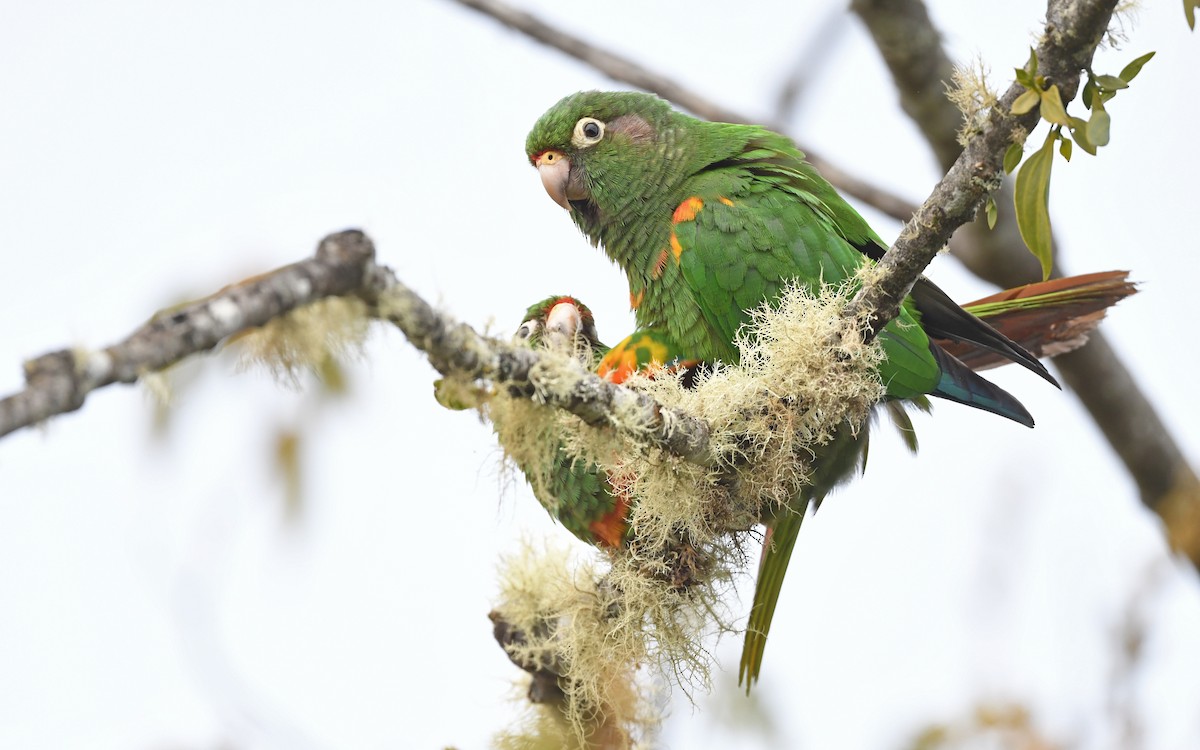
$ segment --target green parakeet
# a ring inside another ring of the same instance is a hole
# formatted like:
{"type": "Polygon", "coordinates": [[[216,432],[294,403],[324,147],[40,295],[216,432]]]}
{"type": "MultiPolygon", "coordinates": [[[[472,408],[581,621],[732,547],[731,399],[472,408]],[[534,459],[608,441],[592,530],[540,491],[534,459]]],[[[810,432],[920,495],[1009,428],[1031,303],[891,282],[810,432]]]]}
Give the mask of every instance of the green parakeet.
{"type": "MultiPolygon", "coordinates": [[[[551,197],[566,210],[583,233],[625,271],[639,328],[659,330],[678,347],[677,355],[709,361],[737,362],[735,336],[753,308],[775,299],[785,284],[796,280],[816,293],[825,285],[850,282],[861,267],[881,257],[887,246],[804,158],[789,139],[760,127],[700,121],[675,111],[654,96],[631,92],[584,92],[564,98],[539,119],[526,140],[526,153],[551,197]]],[[[964,343],[1019,363],[1054,384],[1054,379],[1031,354],[961,308],[923,277],[916,283],[900,314],[878,337],[886,356],[878,371],[889,398],[920,402],[928,394],[984,409],[1032,427],[1032,417],[1014,397],[971,371],[929,337],[964,343]]],[[[865,430],[853,436],[847,428],[816,456],[813,481],[777,523],[797,525],[806,504],[820,501],[832,487],[852,472],[865,447],[865,430]]],[[[765,634],[779,586],[773,583],[765,601],[756,601],[749,628],[765,634]]],[[[762,654],[748,645],[740,677],[755,680],[762,654]]],[[[759,574],[782,578],[786,554],[780,564],[759,574]]],[[[783,529],[775,528],[775,546],[783,547],[783,529]]]]}
{"type": "MultiPolygon", "coordinates": [[[[513,338],[532,347],[552,349],[574,355],[587,367],[619,383],[632,372],[653,367],[687,367],[691,364],[675,358],[672,346],[660,331],[642,330],[626,338],[618,349],[612,351],[599,341],[592,313],[589,308],[576,298],[565,295],[553,295],[529,307],[513,338]]],[[[547,477],[546,490],[538,492],[539,483],[531,482],[538,500],[551,515],[582,541],[602,547],[619,547],[624,543],[628,528],[628,501],[612,484],[601,469],[566,454],[560,445],[554,448],[556,454],[547,477]]],[[[519,466],[528,477],[531,467],[519,466]]]]}
{"type": "MultiPolygon", "coordinates": [[[[627,529],[627,502],[613,488],[604,472],[597,467],[565,452],[560,444],[551,449],[555,451],[544,483],[530,482],[536,497],[551,516],[582,541],[599,546],[617,547],[623,543],[627,529]]],[[[551,349],[575,355],[589,369],[594,369],[608,348],[599,341],[591,310],[574,298],[563,295],[554,295],[530,306],[513,338],[535,348],[551,349]]],[[[518,465],[528,478],[534,467],[518,465]]]]}

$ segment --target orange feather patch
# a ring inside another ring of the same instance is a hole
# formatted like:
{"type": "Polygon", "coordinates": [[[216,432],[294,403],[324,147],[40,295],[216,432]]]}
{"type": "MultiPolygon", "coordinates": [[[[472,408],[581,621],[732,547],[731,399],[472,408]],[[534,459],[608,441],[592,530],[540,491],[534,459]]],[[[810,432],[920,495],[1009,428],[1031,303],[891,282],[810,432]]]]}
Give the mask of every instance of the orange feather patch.
{"type": "Polygon", "coordinates": [[[622,384],[631,374],[637,370],[637,358],[635,351],[625,348],[623,342],[612,349],[603,357],[596,370],[598,376],[608,379],[615,384],[622,384]]]}
{"type": "Polygon", "coordinates": [[[628,528],[627,517],[630,504],[627,495],[623,492],[618,491],[615,495],[614,509],[589,525],[589,530],[600,540],[610,547],[620,547],[623,543],[625,534],[628,528]]]}
{"type": "MultiPolygon", "coordinates": [[[[664,271],[669,255],[669,250],[664,248],[660,254],[652,270],[651,276],[653,279],[657,279],[661,277],[664,271]]],[[[680,256],[676,252],[676,260],[680,256]]],[[[674,234],[672,231],[672,238],[674,238],[674,234]]],[[[677,239],[675,244],[678,245],[677,239]]]]}
{"type": "Polygon", "coordinates": [[[704,205],[703,200],[697,196],[691,196],[683,201],[675,210],[672,217],[672,223],[677,224],[686,221],[692,221],[704,205]]]}
{"type": "MultiPolygon", "coordinates": [[[[697,196],[691,196],[680,203],[673,212],[672,221],[673,226],[685,221],[693,221],[704,205],[704,201],[697,196]]],[[[683,251],[682,247],[673,228],[672,228],[669,240],[671,249],[675,259],[678,265],[683,251]]]]}

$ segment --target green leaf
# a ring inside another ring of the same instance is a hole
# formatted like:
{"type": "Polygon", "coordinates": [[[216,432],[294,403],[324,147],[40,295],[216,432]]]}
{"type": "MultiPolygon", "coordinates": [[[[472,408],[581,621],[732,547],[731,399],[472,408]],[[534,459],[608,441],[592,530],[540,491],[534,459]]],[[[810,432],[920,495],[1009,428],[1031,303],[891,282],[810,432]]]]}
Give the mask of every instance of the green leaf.
{"type": "Polygon", "coordinates": [[[1009,146],[1004,155],[1003,162],[1004,171],[1009,175],[1015,170],[1023,155],[1023,143],[1014,143],[1009,146]]]}
{"type": "Polygon", "coordinates": [[[1096,146],[1089,141],[1087,137],[1086,127],[1072,130],[1072,137],[1075,143],[1087,153],[1093,156],[1096,156],[1096,146]]]}
{"type": "Polygon", "coordinates": [[[1021,94],[1014,102],[1011,109],[1012,114],[1017,115],[1022,115],[1027,113],[1033,109],[1041,100],[1041,92],[1034,89],[1029,89],[1021,94]]]}
{"type": "Polygon", "coordinates": [[[1128,88],[1128,83],[1118,76],[1106,75],[1101,75],[1096,77],[1096,82],[1098,86],[1110,92],[1122,89],[1128,88]]]}
{"type": "MultiPolygon", "coordinates": [[[[1123,68],[1117,77],[1128,83],[1139,73],[1144,64],[1157,54],[1153,51],[1137,58],[1123,68]]],[[[1194,10],[1197,0],[1191,0],[1194,10]]],[[[1185,7],[1188,1],[1189,0],[1185,0],[1185,7]]]]}
{"type": "Polygon", "coordinates": [[[997,221],[998,213],[998,209],[993,196],[989,195],[986,204],[986,213],[988,228],[993,230],[997,221]]]}
{"type": "Polygon", "coordinates": [[[1200,0],[1184,0],[1184,12],[1191,30],[1195,30],[1195,12],[1198,7],[1200,7],[1200,0]]]}
{"type": "Polygon", "coordinates": [[[1057,85],[1052,85],[1041,93],[1041,114],[1044,119],[1054,124],[1063,125],[1068,125],[1068,118],[1057,85]]]}
{"type": "Polygon", "coordinates": [[[1080,118],[1074,117],[1069,117],[1068,125],[1075,143],[1081,147],[1087,153],[1094,156],[1096,155],[1096,146],[1091,143],[1087,137],[1087,133],[1088,123],[1080,118]]]}
{"type": "Polygon", "coordinates": [[[1017,175],[1015,184],[1014,205],[1020,234],[1028,247],[1041,264],[1044,279],[1048,279],[1053,260],[1050,221],[1048,210],[1048,194],[1053,158],[1054,133],[1050,133],[1041,148],[1027,159],[1017,175]]]}
{"type": "Polygon", "coordinates": [[[1059,149],[1060,149],[1060,153],[1067,162],[1070,161],[1072,153],[1072,141],[1065,137],[1061,139],[1059,149]]]}
{"type": "Polygon", "coordinates": [[[1093,144],[1098,147],[1107,145],[1109,141],[1110,120],[1110,116],[1104,109],[1098,109],[1093,111],[1093,113],[1087,125],[1087,139],[1093,144]]]}
{"type": "Polygon", "coordinates": [[[1097,92],[1097,89],[1091,77],[1087,80],[1083,87],[1081,95],[1082,102],[1086,108],[1091,109],[1093,100],[1097,92]]]}

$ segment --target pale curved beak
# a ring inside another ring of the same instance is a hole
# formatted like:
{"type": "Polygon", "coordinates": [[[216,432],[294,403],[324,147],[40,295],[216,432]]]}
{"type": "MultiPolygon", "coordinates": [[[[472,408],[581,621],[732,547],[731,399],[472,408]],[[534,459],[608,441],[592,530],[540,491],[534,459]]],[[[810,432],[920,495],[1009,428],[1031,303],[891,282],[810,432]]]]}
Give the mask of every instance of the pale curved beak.
{"type": "Polygon", "coordinates": [[[580,333],[583,329],[583,318],[579,308],[569,302],[561,302],[551,308],[550,314],[546,315],[546,327],[544,339],[547,348],[575,356],[581,356],[587,348],[587,343],[582,340],[580,333]]]}
{"type": "Polygon", "coordinates": [[[583,324],[581,315],[577,306],[568,302],[556,304],[550,311],[545,322],[545,329],[547,337],[560,345],[573,343],[575,336],[582,330],[583,324]]]}
{"type": "Polygon", "coordinates": [[[588,195],[577,172],[573,172],[571,161],[561,151],[549,150],[538,156],[535,162],[545,190],[556,203],[565,209],[570,210],[570,201],[586,199],[588,195]]]}

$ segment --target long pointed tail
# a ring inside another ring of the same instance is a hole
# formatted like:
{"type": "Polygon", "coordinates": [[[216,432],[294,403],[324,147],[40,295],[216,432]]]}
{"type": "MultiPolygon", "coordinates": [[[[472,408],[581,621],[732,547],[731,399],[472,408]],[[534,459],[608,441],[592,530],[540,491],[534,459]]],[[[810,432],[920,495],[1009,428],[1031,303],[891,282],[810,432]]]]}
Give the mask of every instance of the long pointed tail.
{"type": "Polygon", "coordinates": [[[1029,427],[1034,427],[1034,419],[1019,401],[1006,391],[980,376],[954,357],[932,342],[930,348],[942,372],[941,379],[930,395],[948,399],[1006,417],[1029,427]]]}
{"type": "Polygon", "coordinates": [[[780,518],[768,527],[756,583],[755,596],[747,625],[739,671],[739,685],[744,683],[748,695],[754,682],[758,680],[768,633],[790,559],[806,510],[785,510],[780,518]]]}

